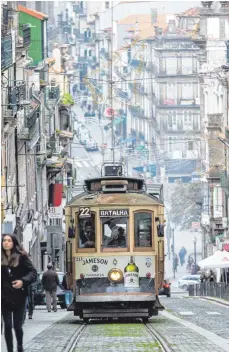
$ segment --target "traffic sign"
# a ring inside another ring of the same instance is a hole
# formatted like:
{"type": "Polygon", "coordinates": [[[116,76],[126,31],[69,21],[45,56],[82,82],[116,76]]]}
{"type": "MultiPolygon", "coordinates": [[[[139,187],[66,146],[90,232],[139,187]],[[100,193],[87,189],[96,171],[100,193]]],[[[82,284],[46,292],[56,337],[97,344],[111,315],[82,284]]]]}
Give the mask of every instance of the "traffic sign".
{"type": "Polygon", "coordinates": [[[50,207],[48,210],[48,217],[51,219],[58,219],[62,218],[63,214],[63,207],[61,206],[57,207],[50,207]]]}

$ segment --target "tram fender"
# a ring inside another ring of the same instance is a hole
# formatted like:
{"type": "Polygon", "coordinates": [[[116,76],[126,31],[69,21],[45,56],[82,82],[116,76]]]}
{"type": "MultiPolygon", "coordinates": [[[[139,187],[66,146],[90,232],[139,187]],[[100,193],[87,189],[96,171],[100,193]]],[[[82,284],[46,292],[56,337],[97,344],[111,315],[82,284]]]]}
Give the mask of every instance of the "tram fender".
{"type": "Polygon", "coordinates": [[[156,294],[156,300],[154,304],[154,309],[160,310],[164,310],[165,309],[164,306],[163,307],[159,300],[158,296],[156,294]]]}
{"type": "Polygon", "coordinates": [[[72,302],[67,308],[67,311],[75,311],[77,308],[76,302],[74,298],[72,302]]]}

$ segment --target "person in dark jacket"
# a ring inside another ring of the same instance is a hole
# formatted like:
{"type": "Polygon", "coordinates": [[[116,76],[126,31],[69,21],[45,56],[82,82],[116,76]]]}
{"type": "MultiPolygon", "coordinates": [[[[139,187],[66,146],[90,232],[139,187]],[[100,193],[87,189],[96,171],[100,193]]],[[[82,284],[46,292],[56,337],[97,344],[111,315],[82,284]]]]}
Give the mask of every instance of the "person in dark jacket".
{"type": "Polygon", "coordinates": [[[28,256],[14,235],[8,234],[4,234],[2,237],[1,262],[1,308],[4,325],[5,338],[8,352],[13,352],[12,317],[13,319],[13,324],[17,341],[17,345],[18,352],[23,352],[23,328],[22,330],[25,309],[26,299],[28,292],[28,288],[32,283],[36,281],[37,275],[36,269],[34,267],[28,256]]]}
{"type": "Polygon", "coordinates": [[[53,299],[53,308],[54,312],[57,312],[57,288],[60,283],[59,284],[59,279],[57,274],[53,269],[53,267],[51,263],[50,262],[47,266],[47,268],[48,270],[43,274],[42,279],[42,285],[45,291],[46,299],[46,305],[48,312],[51,312],[51,303],[53,299]]]}

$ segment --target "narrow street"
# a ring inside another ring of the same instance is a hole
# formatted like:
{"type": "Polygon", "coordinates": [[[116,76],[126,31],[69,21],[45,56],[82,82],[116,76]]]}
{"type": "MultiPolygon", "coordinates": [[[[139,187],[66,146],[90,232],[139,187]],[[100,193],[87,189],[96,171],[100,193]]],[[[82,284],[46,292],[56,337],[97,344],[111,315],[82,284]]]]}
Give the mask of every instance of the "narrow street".
{"type": "Polygon", "coordinates": [[[3,1],[1,5],[1,168],[2,298],[2,352],[181,352],[229,352],[229,1],[81,1],[3,1]]]}

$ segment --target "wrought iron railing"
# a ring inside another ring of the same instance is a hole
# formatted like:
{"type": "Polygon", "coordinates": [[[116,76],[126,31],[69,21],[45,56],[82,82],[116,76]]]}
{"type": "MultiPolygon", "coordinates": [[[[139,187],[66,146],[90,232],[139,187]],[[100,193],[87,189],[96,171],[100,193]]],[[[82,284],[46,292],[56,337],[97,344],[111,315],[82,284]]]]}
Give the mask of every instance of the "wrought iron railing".
{"type": "Polygon", "coordinates": [[[1,70],[3,70],[12,65],[13,61],[12,43],[12,39],[11,35],[7,35],[2,37],[1,38],[1,70]]]}
{"type": "Polygon", "coordinates": [[[34,126],[38,117],[39,117],[40,110],[40,106],[38,104],[37,106],[31,109],[31,111],[29,111],[26,115],[26,127],[30,129],[32,129],[34,126]]]}
{"type": "Polygon", "coordinates": [[[229,283],[225,283],[225,282],[220,283],[206,282],[208,283],[203,283],[196,285],[190,285],[189,288],[189,296],[203,296],[219,298],[227,300],[229,300],[229,283]]]}
{"type": "Polygon", "coordinates": [[[46,89],[47,95],[47,100],[58,100],[60,97],[60,89],[59,85],[57,86],[53,86],[47,87],[47,91],[46,89]]]}

